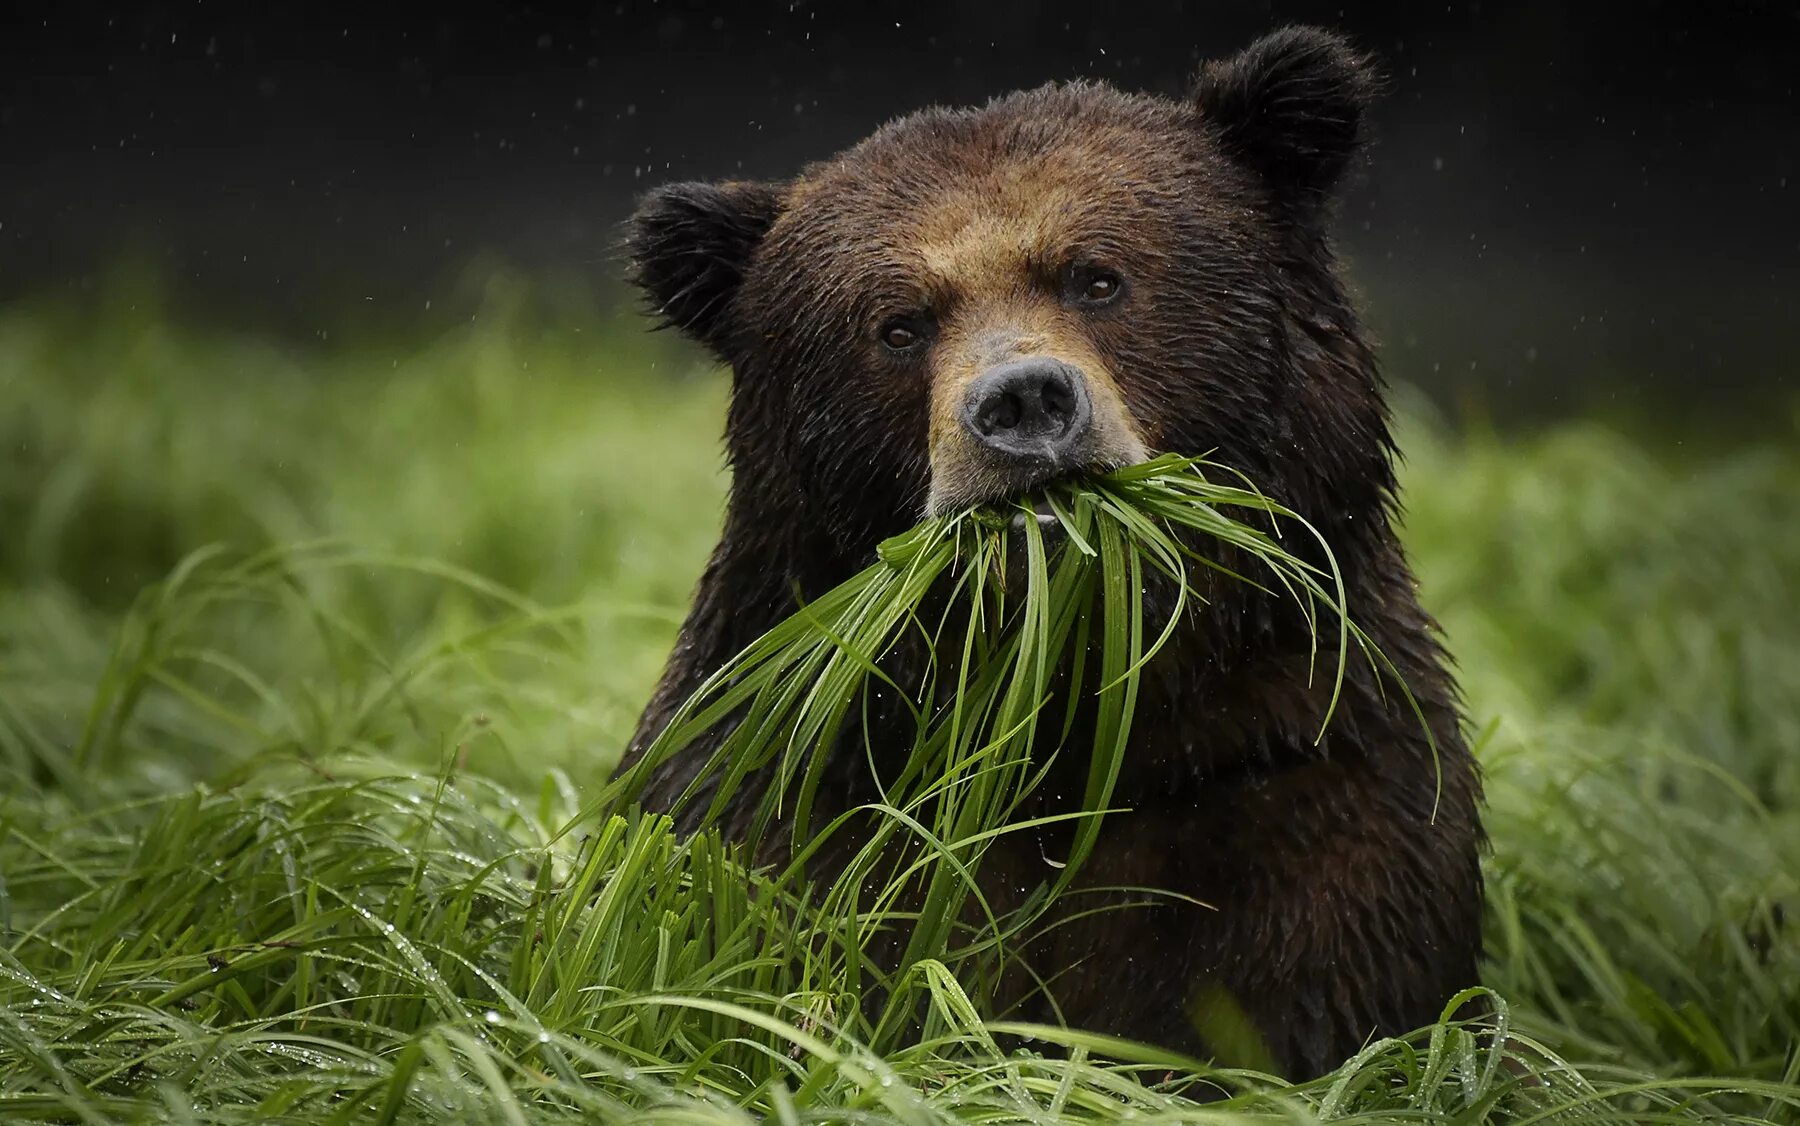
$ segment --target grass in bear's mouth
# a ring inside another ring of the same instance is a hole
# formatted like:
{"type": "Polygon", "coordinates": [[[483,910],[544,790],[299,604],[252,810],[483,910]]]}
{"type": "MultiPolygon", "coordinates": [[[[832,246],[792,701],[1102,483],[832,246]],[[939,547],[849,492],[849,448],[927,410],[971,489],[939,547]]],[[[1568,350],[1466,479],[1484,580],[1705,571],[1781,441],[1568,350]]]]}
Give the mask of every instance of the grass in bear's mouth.
{"type": "MultiPolygon", "coordinates": [[[[1061,482],[1013,502],[935,518],[880,545],[877,561],[756,641],[698,691],[644,758],[646,772],[715,724],[730,723],[733,731],[690,792],[707,791],[715,814],[734,798],[742,781],[766,765],[776,769],[758,824],[766,827],[781,813],[797,840],[813,837],[809,816],[817,774],[871,676],[905,702],[920,732],[915,756],[886,788],[891,800],[911,795],[907,782],[939,783],[979,760],[1008,761],[999,744],[1013,745],[1029,759],[1035,730],[1026,720],[1046,703],[1059,666],[1098,653],[1101,708],[1095,769],[1103,776],[1119,765],[1111,756],[1128,731],[1137,675],[1186,614],[1199,612],[1205,600],[1193,574],[1202,569],[1297,601],[1315,632],[1324,620],[1336,647],[1334,680],[1341,681],[1352,640],[1363,641],[1342,609],[1343,589],[1327,546],[1298,515],[1249,487],[1217,484],[1204,474],[1231,472],[1193,457],[1167,456],[1081,481],[1061,482]],[[928,675],[916,685],[895,685],[879,663],[910,634],[923,643],[928,675]],[[1282,545],[1282,528],[1316,541],[1326,566],[1310,564],[1282,545]],[[1260,564],[1255,577],[1227,569],[1195,540],[1260,564]],[[1146,598],[1153,575],[1163,580],[1174,603],[1161,607],[1154,633],[1146,598]]],[[[1105,787],[1097,781],[1088,802],[1102,801],[1105,787]]]]}
{"type": "MultiPolygon", "coordinates": [[[[1794,1121],[1800,1095],[1800,931],[1792,923],[1800,840],[1793,698],[1800,648],[1791,594],[1800,556],[1791,510],[1800,471],[1791,437],[1692,465],[1590,425],[1564,425],[1538,438],[1462,437],[1409,425],[1408,541],[1468,686],[1491,797],[1486,981],[1505,999],[1494,1027],[1447,1022],[1371,1047],[1317,1083],[1290,1087],[1067,1033],[1047,1058],[999,1038],[947,961],[925,957],[909,971],[920,1020],[910,1036],[877,1026],[844,986],[855,935],[832,930],[820,894],[750,871],[709,832],[683,841],[659,818],[581,814],[666,654],[676,612],[713,536],[719,485],[710,458],[665,459],[717,439],[718,385],[638,377],[660,360],[635,326],[558,337],[484,311],[478,326],[410,359],[350,351],[299,356],[172,328],[136,298],[109,317],[0,313],[0,1120],[65,1122],[628,1121],[637,1115],[688,1122],[1396,1121],[1794,1121]],[[416,419],[419,444],[369,441],[369,417],[416,419]],[[1242,1090],[1227,1106],[1197,1108],[1185,1095],[1213,1080],[1242,1090]],[[257,550],[175,563],[191,548],[223,540],[257,550]],[[328,528],[368,550],[309,542],[328,528]]],[[[1028,531],[1008,529],[1007,590],[1024,581],[1028,531]]],[[[1334,677],[1334,620],[1321,597],[1319,680],[1334,677]]],[[[1041,566],[1053,575],[1071,546],[1057,533],[1041,566]]],[[[1279,546],[1299,550],[1307,533],[1285,520],[1279,546]]],[[[972,516],[958,535],[995,535],[972,516]]],[[[1259,529],[1265,514],[1224,508],[1259,529]]]]}
{"type": "Polygon", "coordinates": [[[940,842],[1000,826],[1042,776],[1033,768],[1061,748],[1039,745],[1041,714],[1065,679],[1083,687],[1063,694],[1065,740],[1082,694],[1096,697],[1083,826],[1072,869],[1091,840],[1121,765],[1141,672],[1187,616],[1204,611],[1200,571],[1295,600],[1318,641],[1321,624],[1333,634],[1333,704],[1353,642],[1380,660],[1343,610],[1344,592],[1328,546],[1299,516],[1246,485],[1219,485],[1205,475],[1231,472],[1197,458],[1168,455],[1124,469],[1055,485],[1012,502],[931,519],[879,546],[879,560],[760,638],[699,690],[645,754],[628,790],[707,730],[722,724],[730,730],[682,798],[709,802],[708,821],[732,804],[748,784],[761,795],[752,838],[759,841],[779,821],[797,843],[822,841],[810,812],[829,752],[869,720],[872,699],[902,707],[916,734],[908,760],[876,765],[883,805],[896,826],[932,808],[927,820],[940,842]],[[883,659],[912,642],[917,657],[907,684],[895,683],[883,659]],[[1308,563],[1283,545],[1283,530],[1312,539],[1325,565],[1308,563]],[[1220,563],[1226,552],[1257,565],[1254,577],[1220,563]],[[1167,593],[1157,608],[1147,604],[1152,579],[1167,593]]]}
{"type": "Polygon", "coordinates": [[[1335,571],[1297,559],[1271,531],[1311,532],[1297,515],[1247,487],[1213,485],[1200,461],[1172,455],[1000,505],[933,519],[881,545],[875,563],[763,635],[693,696],[626,779],[621,797],[629,798],[656,768],[713,727],[728,730],[680,800],[707,803],[705,825],[751,794],[757,804],[749,835],[753,853],[792,856],[796,881],[804,864],[841,848],[820,908],[845,935],[842,974],[852,992],[869,986],[862,952],[892,912],[905,912],[907,940],[896,981],[922,961],[942,962],[965,983],[995,981],[1007,951],[1067,888],[1093,845],[1121,774],[1141,670],[1202,600],[1189,572],[1212,567],[1235,581],[1261,581],[1299,602],[1309,622],[1336,621],[1337,663],[1326,674],[1340,679],[1354,632],[1338,610],[1344,600],[1335,571]],[[1005,917],[973,885],[984,852],[1016,822],[1056,756],[1086,754],[1079,808],[1021,822],[1026,830],[1056,819],[1073,821],[1073,838],[1045,892],[1005,917]],[[879,792],[864,806],[819,825],[814,803],[833,755],[871,755],[870,723],[913,731],[905,761],[868,761],[879,792]],[[1228,572],[1194,543],[1234,549],[1263,570],[1253,579],[1228,572]],[[1173,597],[1156,626],[1146,602],[1153,571],[1173,597]],[[909,643],[916,662],[886,660],[909,643]],[[1050,513],[1058,533],[1053,543],[1038,514],[1050,513]],[[987,925],[969,928],[971,907],[987,925]]]}
{"type": "MultiPolygon", "coordinates": [[[[1124,469],[1065,483],[1006,504],[933,519],[881,545],[877,561],[757,640],[695,693],[625,779],[620,797],[631,799],[657,768],[711,730],[724,732],[675,805],[702,804],[704,827],[754,802],[747,836],[752,856],[783,861],[782,881],[798,886],[829,855],[819,910],[845,938],[839,951],[844,988],[857,995],[878,983],[890,1014],[906,1012],[911,968],[928,961],[945,966],[959,982],[990,984],[1001,978],[1009,954],[1070,887],[1094,845],[1123,771],[1142,671],[1184,623],[1204,612],[1209,581],[1250,584],[1267,597],[1292,599],[1317,643],[1323,630],[1333,650],[1314,674],[1332,679],[1327,724],[1353,648],[1383,662],[1344,611],[1344,590],[1330,548],[1297,514],[1251,487],[1215,483],[1232,471],[1196,458],[1168,455],[1124,469]],[[1006,833],[1039,831],[1056,822],[1069,831],[1066,855],[1045,858],[1054,875],[1015,909],[1004,911],[985,900],[975,878],[984,854],[1006,833]],[[866,803],[825,821],[814,812],[829,769],[846,755],[865,760],[876,782],[866,803]],[[1052,808],[1030,803],[1057,758],[1071,756],[1080,793],[1052,808]],[[862,956],[884,926],[907,936],[893,976],[874,969],[862,956]],[[874,725],[890,749],[894,727],[911,732],[910,751],[877,759],[874,725]],[[1283,536],[1307,536],[1321,564],[1309,563],[1284,544],[1283,536]],[[1035,516],[1049,514],[1055,534],[1035,516]]],[[[878,1049],[901,1032],[884,1018],[876,1027],[878,1049]]]]}

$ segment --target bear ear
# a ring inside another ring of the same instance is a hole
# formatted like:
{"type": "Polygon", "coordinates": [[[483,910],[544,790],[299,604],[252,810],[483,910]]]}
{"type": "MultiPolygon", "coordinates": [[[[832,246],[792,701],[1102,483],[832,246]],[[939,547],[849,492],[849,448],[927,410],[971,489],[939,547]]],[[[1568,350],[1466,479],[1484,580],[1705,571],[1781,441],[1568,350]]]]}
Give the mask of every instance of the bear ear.
{"type": "Polygon", "coordinates": [[[760,182],[688,183],[662,186],[647,197],[630,220],[627,247],[631,265],[630,280],[645,292],[657,317],[722,353],[727,337],[727,311],[754,250],[781,212],[781,192],[777,186],[760,182]]]}
{"type": "Polygon", "coordinates": [[[1338,35],[1311,27],[1288,27],[1265,36],[1231,58],[1204,63],[1192,94],[1204,120],[1212,125],[1230,156],[1257,171],[1276,192],[1305,203],[1322,203],[1336,189],[1350,161],[1364,141],[1366,111],[1382,85],[1370,60],[1338,35]]]}

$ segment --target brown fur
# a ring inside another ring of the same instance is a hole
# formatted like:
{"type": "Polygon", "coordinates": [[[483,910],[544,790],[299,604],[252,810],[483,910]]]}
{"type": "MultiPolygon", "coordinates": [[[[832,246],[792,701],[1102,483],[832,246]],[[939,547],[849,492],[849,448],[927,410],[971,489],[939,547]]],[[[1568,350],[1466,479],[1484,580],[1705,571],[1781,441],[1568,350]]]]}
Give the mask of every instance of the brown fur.
{"type": "MultiPolygon", "coordinates": [[[[1119,802],[1133,811],[1108,820],[1082,887],[1163,887],[1210,905],[1170,902],[1092,916],[1053,931],[1033,954],[1071,1023],[1309,1076],[1330,1067],[1368,1038],[1431,1022],[1448,996],[1475,981],[1480,911],[1478,776],[1463,739],[1455,686],[1392,527],[1392,452],[1374,358],[1334,266],[1325,232],[1331,196],[1356,150],[1373,81],[1364,60],[1329,34],[1290,29],[1204,68],[1188,102],[1075,83],[1016,94],[975,110],[925,110],[785,184],[673,185],[647,200],[632,234],[638,277],[664,317],[715,349],[734,369],[727,442],[734,478],[724,531],[668,669],[632,745],[633,761],[702,679],[784,615],[866,565],[880,539],[908,528],[926,510],[994,498],[1015,484],[972,448],[954,413],[968,381],[1010,356],[1053,355],[1085,373],[1103,436],[1093,460],[1128,460],[1150,449],[1214,454],[1319,527],[1344,573],[1352,613],[1415,692],[1430,733],[1367,666],[1354,665],[1336,718],[1318,743],[1329,677],[1311,675],[1308,623],[1289,605],[1241,586],[1221,586],[1146,672],[1119,802]],[[1072,299],[1068,279],[1094,263],[1119,272],[1125,292],[1102,308],[1072,299]],[[929,339],[902,355],[883,349],[880,329],[894,317],[914,317],[929,339]]],[[[1001,901],[1049,878],[1062,836],[1006,837],[982,879],[1001,901]]],[[[667,808],[711,750],[696,746],[659,772],[644,800],[667,808]]],[[[828,789],[846,807],[871,793],[861,751],[833,758],[828,789]]],[[[1054,775],[1041,796],[1044,809],[1064,808],[1080,791],[1054,775]]],[[[1091,900],[1122,902],[1126,893],[1089,890],[1091,900]]],[[[725,826],[742,832],[743,804],[725,826]]]]}

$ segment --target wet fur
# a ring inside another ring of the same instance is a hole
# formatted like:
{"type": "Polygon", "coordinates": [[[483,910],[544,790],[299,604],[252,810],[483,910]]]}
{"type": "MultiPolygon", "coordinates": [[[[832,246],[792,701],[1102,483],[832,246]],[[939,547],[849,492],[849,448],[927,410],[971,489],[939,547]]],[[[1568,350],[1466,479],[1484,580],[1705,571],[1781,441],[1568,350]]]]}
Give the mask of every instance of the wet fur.
{"type": "MultiPolygon", "coordinates": [[[[1478,773],[1465,743],[1454,681],[1395,534],[1393,452],[1374,356],[1337,271],[1326,234],[1330,199],[1362,142],[1363,114],[1377,84],[1365,60],[1333,35],[1290,28],[1205,68],[1185,103],[1080,82],[1018,93],[973,110],[932,109],[898,121],[786,184],[674,185],[650,197],[632,229],[637,276],[663,317],[712,347],[734,371],[726,441],[733,479],[723,534],[627,760],[633,761],[700,681],[770,626],[870,562],[875,543],[916,523],[935,472],[947,472],[932,419],[952,384],[978,368],[981,325],[1048,339],[1053,350],[1076,353],[1115,391],[1135,430],[1152,449],[1214,454],[1320,528],[1346,577],[1352,616],[1396,665],[1424,711],[1431,737],[1398,694],[1356,662],[1327,737],[1315,744],[1329,676],[1309,676],[1307,624],[1292,607],[1244,588],[1226,589],[1146,672],[1122,792],[1083,885],[1163,887],[1211,904],[1138,907],[1059,928],[1033,955],[1071,1023],[1246,1063],[1267,1061],[1296,1078],[1326,1071],[1368,1039],[1430,1023],[1453,992],[1476,981],[1481,897],[1478,773]],[[1131,288],[1115,310],[1072,316],[1032,281],[1073,249],[1118,263],[1131,288]],[[927,359],[898,363],[875,344],[882,318],[922,306],[936,311],[943,334],[927,359]],[[1239,1015],[1256,1031],[1250,1042],[1230,1031],[1239,1015]]],[[[1045,879],[1058,842],[1008,837],[983,871],[998,900],[1045,879]]],[[[644,800],[666,808],[711,751],[702,745],[665,766],[644,800]]],[[[865,794],[866,765],[848,754],[833,766],[832,790],[846,804],[865,794]]]]}

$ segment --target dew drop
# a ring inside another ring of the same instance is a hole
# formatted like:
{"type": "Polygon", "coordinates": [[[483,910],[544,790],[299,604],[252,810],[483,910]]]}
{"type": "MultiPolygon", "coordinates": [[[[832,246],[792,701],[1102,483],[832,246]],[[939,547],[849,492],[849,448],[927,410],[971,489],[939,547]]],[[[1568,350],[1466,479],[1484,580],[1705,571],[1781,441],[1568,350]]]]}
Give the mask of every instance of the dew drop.
{"type": "Polygon", "coordinates": [[[485,1015],[485,1020],[490,1024],[498,1024],[501,1019],[501,1015],[496,1010],[488,1010],[485,1015]]]}

